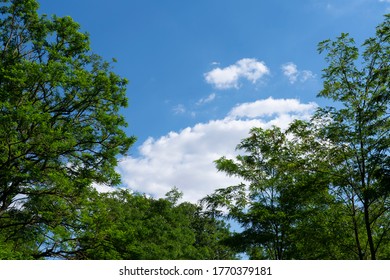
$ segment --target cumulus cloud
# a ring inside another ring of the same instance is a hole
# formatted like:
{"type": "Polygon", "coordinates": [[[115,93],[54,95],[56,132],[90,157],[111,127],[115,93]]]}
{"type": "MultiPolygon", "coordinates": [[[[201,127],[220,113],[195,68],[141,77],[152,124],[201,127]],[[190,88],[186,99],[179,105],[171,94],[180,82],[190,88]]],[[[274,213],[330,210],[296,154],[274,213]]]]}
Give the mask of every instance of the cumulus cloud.
{"type": "Polygon", "coordinates": [[[270,72],[268,68],[264,62],[255,59],[249,58],[245,58],[238,61],[234,64],[223,68],[216,68],[204,74],[205,79],[207,83],[211,84],[218,89],[222,89],[239,88],[239,83],[240,79],[245,79],[253,83],[255,83],[261,78],[265,75],[269,74],[270,72]]]}
{"type": "Polygon", "coordinates": [[[245,117],[249,118],[270,117],[268,116],[288,114],[294,115],[299,114],[300,117],[306,118],[312,114],[313,110],[317,107],[316,103],[312,102],[305,104],[301,103],[296,99],[274,99],[271,97],[263,100],[258,100],[254,102],[246,103],[241,104],[233,108],[229,113],[229,117],[236,118],[241,118],[245,117]]]}
{"type": "Polygon", "coordinates": [[[305,70],[299,71],[296,64],[290,62],[283,65],[282,64],[282,69],[283,73],[289,80],[291,84],[292,84],[296,83],[299,79],[300,82],[304,82],[310,79],[315,78],[315,76],[311,71],[307,70],[305,70]]]}
{"type": "Polygon", "coordinates": [[[223,173],[217,172],[213,161],[223,156],[233,158],[236,154],[235,148],[242,138],[246,138],[251,127],[262,127],[266,128],[275,125],[285,128],[295,118],[306,118],[310,110],[314,108],[314,104],[303,104],[293,99],[269,99],[238,105],[232,109],[228,116],[219,120],[213,120],[206,123],[199,123],[192,127],[188,127],[179,132],[171,132],[157,139],[149,138],[139,147],[139,156],[129,156],[120,162],[118,170],[122,176],[122,180],[125,186],[133,190],[150,194],[156,197],[163,197],[174,185],[184,192],[184,200],[194,202],[213,192],[217,188],[225,187],[237,184],[241,182],[239,178],[228,177],[223,173]],[[255,108],[262,108],[257,113],[255,108]],[[265,115],[274,117],[266,119],[265,115]]]}
{"type": "Polygon", "coordinates": [[[185,129],[179,132],[171,132],[158,139],[148,138],[139,149],[140,157],[128,157],[120,163],[119,168],[124,184],[134,190],[151,194],[157,197],[163,197],[174,185],[184,192],[183,200],[195,202],[206,195],[212,193],[214,189],[231,185],[240,182],[216,171],[213,161],[224,155],[233,158],[235,147],[252,126],[261,126],[260,122],[254,120],[250,122],[235,120],[236,121],[218,120],[199,124],[185,129]]]}

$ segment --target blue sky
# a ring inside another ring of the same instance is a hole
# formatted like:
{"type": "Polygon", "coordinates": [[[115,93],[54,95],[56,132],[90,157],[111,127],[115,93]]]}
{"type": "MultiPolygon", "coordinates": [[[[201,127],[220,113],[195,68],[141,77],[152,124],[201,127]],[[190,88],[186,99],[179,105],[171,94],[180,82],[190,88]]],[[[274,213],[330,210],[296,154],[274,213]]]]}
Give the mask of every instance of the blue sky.
{"type": "Polygon", "coordinates": [[[62,16],[68,15],[81,25],[81,30],[90,33],[92,50],[107,60],[118,59],[114,71],[130,81],[128,88],[129,107],[122,111],[129,125],[126,132],[137,137],[138,141],[131,149],[128,157],[121,159],[118,169],[123,179],[123,186],[159,197],[164,195],[174,185],[183,191],[185,200],[195,201],[217,188],[239,183],[240,179],[227,177],[216,171],[213,161],[222,156],[233,157],[237,154],[235,147],[253,126],[268,127],[275,124],[285,128],[293,118],[308,119],[317,106],[330,102],[316,97],[322,85],[321,71],[326,65],[323,56],[318,54],[317,45],[320,41],[338,36],[342,32],[349,32],[360,44],[365,39],[374,35],[375,28],[383,19],[383,15],[390,12],[390,0],[304,0],[300,1],[218,0],[175,1],[171,0],[68,0],[64,1],[40,0],[40,13],[62,16]]]}

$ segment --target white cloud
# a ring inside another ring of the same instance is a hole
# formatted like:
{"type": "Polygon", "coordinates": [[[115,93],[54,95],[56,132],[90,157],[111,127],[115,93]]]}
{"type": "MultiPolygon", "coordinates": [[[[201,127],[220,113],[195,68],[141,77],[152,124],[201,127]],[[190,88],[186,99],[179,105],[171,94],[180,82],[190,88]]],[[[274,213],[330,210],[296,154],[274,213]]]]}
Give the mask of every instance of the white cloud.
{"type": "Polygon", "coordinates": [[[298,72],[297,67],[295,64],[291,63],[287,63],[282,66],[283,73],[290,81],[290,83],[295,83],[298,77],[298,72]]]}
{"type": "Polygon", "coordinates": [[[239,88],[239,79],[245,79],[253,83],[255,83],[261,78],[265,75],[269,74],[270,71],[264,62],[249,58],[245,58],[238,61],[234,64],[224,68],[216,68],[207,73],[203,74],[207,83],[211,84],[218,89],[222,89],[239,88]]]}
{"type": "Polygon", "coordinates": [[[234,148],[248,131],[251,127],[260,125],[260,122],[254,120],[250,122],[236,120],[236,121],[219,120],[200,124],[185,129],[180,132],[172,132],[156,140],[151,138],[144,142],[140,148],[140,157],[128,157],[120,163],[120,170],[124,184],[131,189],[152,194],[157,197],[163,197],[174,185],[184,192],[184,200],[195,202],[206,195],[212,193],[215,188],[228,186],[240,182],[237,180],[233,180],[222,173],[218,173],[215,168],[213,161],[224,155],[234,157],[234,148]]]}
{"type": "Polygon", "coordinates": [[[118,188],[102,184],[94,183],[92,183],[92,187],[96,189],[98,192],[102,193],[106,193],[115,192],[113,191],[118,190],[118,188]]]}
{"type": "Polygon", "coordinates": [[[123,159],[118,166],[124,185],[132,190],[151,194],[157,197],[163,197],[174,185],[184,192],[184,200],[194,202],[213,192],[217,188],[225,187],[240,183],[240,179],[228,177],[223,173],[217,171],[213,162],[222,156],[233,158],[236,154],[235,148],[242,138],[246,138],[251,127],[268,127],[275,125],[285,128],[295,118],[305,118],[310,110],[314,108],[313,104],[301,104],[298,100],[290,99],[269,99],[239,105],[232,109],[230,114],[226,118],[197,124],[192,127],[188,127],[179,132],[171,132],[157,139],[149,138],[139,147],[139,156],[131,156],[123,159]],[[256,113],[251,109],[263,107],[261,104],[269,106],[261,112],[256,113]],[[265,115],[274,117],[265,121],[265,115]],[[240,119],[241,116],[250,116],[250,119],[246,118],[240,119]]]}
{"type": "Polygon", "coordinates": [[[229,117],[236,118],[241,118],[245,117],[252,118],[265,117],[269,117],[275,115],[292,114],[296,114],[298,113],[301,118],[309,116],[317,106],[313,101],[307,104],[302,104],[296,99],[274,99],[270,96],[269,98],[249,103],[244,103],[237,106],[232,109],[229,114],[229,117]]]}
{"type": "Polygon", "coordinates": [[[216,94],[214,93],[213,93],[208,96],[204,98],[199,99],[196,103],[196,105],[200,105],[205,104],[211,102],[216,98],[216,94]]]}
{"type": "Polygon", "coordinates": [[[283,73],[289,80],[291,84],[293,84],[299,80],[300,82],[304,82],[310,79],[315,78],[315,74],[308,70],[299,71],[297,67],[298,66],[291,62],[282,65],[282,69],[283,73]]]}

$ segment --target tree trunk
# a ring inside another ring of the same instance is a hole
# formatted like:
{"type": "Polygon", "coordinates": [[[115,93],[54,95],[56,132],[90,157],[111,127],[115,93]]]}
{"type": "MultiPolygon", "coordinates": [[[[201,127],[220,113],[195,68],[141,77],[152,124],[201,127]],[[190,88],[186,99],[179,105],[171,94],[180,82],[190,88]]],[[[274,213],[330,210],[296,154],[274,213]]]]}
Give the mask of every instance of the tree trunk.
{"type": "Polygon", "coordinates": [[[358,225],[356,219],[356,214],[354,198],[352,196],[351,202],[352,200],[352,216],[354,232],[356,245],[357,246],[358,254],[359,259],[362,260],[364,259],[364,254],[362,251],[361,245],[360,243],[358,225]]]}
{"type": "Polygon", "coordinates": [[[376,260],[376,252],[373,240],[371,227],[369,214],[369,210],[368,203],[367,199],[365,199],[364,206],[364,217],[366,230],[367,234],[368,242],[370,250],[371,258],[372,260],[376,260]]]}

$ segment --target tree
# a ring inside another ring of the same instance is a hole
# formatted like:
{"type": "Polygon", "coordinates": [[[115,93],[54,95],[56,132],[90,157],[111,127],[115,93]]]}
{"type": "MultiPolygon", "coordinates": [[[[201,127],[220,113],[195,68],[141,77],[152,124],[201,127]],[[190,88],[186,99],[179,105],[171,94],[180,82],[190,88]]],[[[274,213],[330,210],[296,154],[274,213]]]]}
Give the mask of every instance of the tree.
{"type": "Polygon", "coordinates": [[[106,194],[97,194],[87,211],[83,211],[82,223],[84,226],[77,239],[79,249],[76,254],[68,256],[68,258],[85,259],[206,259],[231,259],[235,257],[235,252],[222,244],[223,239],[229,237],[229,231],[223,222],[210,218],[200,210],[199,206],[186,202],[177,205],[176,201],[172,201],[172,193],[176,197],[181,195],[176,188],[167,194],[167,199],[157,199],[149,198],[141,194],[134,194],[124,190],[106,194]]]}
{"type": "MultiPolygon", "coordinates": [[[[230,240],[230,245],[247,254],[254,259],[316,259],[320,258],[329,259],[344,254],[334,246],[336,238],[341,238],[341,222],[331,214],[330,205],[337,205],[327,191],[329,179],[326,175],[313,172],[301,172],[322,164],[314,160],[308,161],[311,151],[302,140],[298,143],[288,139],[294,139],[294,131],[303,126],[305,122],[298,122],[286,132],[282,132],[280,128],[274,127],[270,129],[253,128],[248,138],[242,140],[237,148],[243,152],[234,160],[223,157],[216,161],[217,169],[230,175],[242,178],[243,182],[239,185],[217,190],[214,194],[208,196],[203,201],[212,211],[216,211],[223,206],[227,211],[218,213],[236,221],[242,226],[242,231],[236,234],[230,240]],[[328,230],[331,224],[333,230],[328,230]]],[[[308,141],[313,147],[314,142],[308,141]]]]}
{"type": "Polygon", "coordinates": [[[339,164],[333,171],[333,176],[338,179],[334,181],[337,193],[349,206],[355,225],[355,237],[360,259],[370,258],[376,259],[390,230],[390,223],[388,219],[383,219],[389,210],[389,189],[390,121],[389,101],[390,94],[390,15],[386,15],[384,22],[377,27],[376,36],[368,39],[363,44],[364,51],[360,52],[352,38],[347,34],[342,34],[335,41],[327,40],[320,43],[319,48],[320,53],[327,52],[326,59],[329,65],[324,71],[324,88],[318,96],[330,98],[337,103],[339,107],[328,107],[318,111],[316,119],[326,119],[330,122],[323,128],[323,138],[338,147],[339,164]],[[364,231],[359,228],[359,223],[363,224],[364,231]]]}
{"type": "Polygon", "coordinates": [[[127,126],[124,118],[119,114],[119,110],[127,105],[126,90],[127,80],[112,72],[110,64],[90,51],[88,35],[79,31],[79,25],[69,17],[55,17],[39,16],[37,12],[38,4],[35,0],[2,0],[0,8],[0,242],[13,243],[14,252],[23,244],[30,244],[31,254],[36,257],[46,257],[59,252],[72,250],[71,240],[74,234],[70,229],[75,225],[70,223],[77,214],[93,182],[114,185],[119,184],[119,176],[114,169],[117,163],[117,156],[125,154],[136,138],[126,136],[123,127],[127,126]]]}

